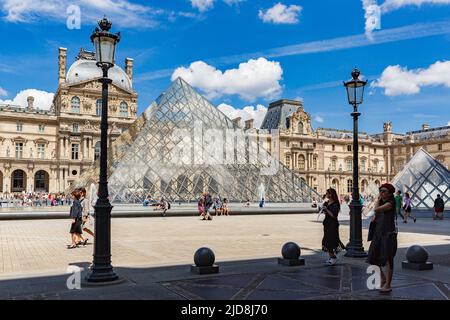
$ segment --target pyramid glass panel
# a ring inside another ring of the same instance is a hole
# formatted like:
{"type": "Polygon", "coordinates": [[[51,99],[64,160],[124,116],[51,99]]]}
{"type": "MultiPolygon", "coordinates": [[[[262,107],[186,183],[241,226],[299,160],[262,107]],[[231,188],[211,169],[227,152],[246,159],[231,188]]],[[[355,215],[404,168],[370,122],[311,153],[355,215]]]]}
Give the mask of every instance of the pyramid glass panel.
{"type": "Polygon", "coordinates": [[[450,198],[450,171],[445,168],[439,161],[434,158],[421,147],[406,165],[403,170],[396,175],[392,182],[395,187],[403,193],[407,192],[410,194],[413,207],[420,209],[429,209],[433,208],[435,200],[438,194],[443,198],[445,204],[447,204],[450,198]]]}
{"type": "MultiPolygon", "coordinates": [[[[197,200],[202,192],[209,191],[233,202],[258,201],[263,187],[266,202],[311,202],[313,197],[319,198],[318,193],[307,185],[302,179],[269,154],[254,138],[235,126],[233,122],[183,80],[179,78],[146,110],[136,122],[113,143],[110,149],[108,174],[110,199],[114,203],[140,203],[149,195],[157,199],[164,197],[169,200],[188,202],[197,200]]],[[[98,182],[98,164],[88,171],[76,182],[73,186],[86,186],[98,182]]]]}

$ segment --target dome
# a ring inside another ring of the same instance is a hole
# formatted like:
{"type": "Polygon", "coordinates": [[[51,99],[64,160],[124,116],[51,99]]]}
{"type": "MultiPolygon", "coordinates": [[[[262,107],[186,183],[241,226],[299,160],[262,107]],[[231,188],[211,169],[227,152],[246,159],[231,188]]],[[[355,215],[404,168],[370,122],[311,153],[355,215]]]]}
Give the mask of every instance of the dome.
{"type": "MultiPolygon", "coordinates": [[[[85,81],[102,77],[102,69],[97,66],[95,60],[78,59],[74,62],[68,70],[66,78],[66,83],[73,84],[85,81]]],[[[132,91],[132,82],[123,69],[116,65],[108,70],[108,78],[110,78],[115,85],[129,91],[132,91]]]]}

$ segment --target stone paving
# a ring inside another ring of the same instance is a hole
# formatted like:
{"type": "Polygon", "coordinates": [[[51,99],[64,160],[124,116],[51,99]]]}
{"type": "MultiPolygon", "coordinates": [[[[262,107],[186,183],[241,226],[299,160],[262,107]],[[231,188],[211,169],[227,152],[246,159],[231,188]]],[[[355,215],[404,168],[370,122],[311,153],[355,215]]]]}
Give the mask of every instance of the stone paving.
{"type": "MultiPolygon", "coordinates": [[[[197,217],[139,218],[112,219],[112,250],[114,267],[128,280],[125,284],[108,288],[108,294],[99,288],[82,290],[86,297],[95,293],[95,297],[114,298],[128,297],[155,299],[209,299],[213,298],[236,299],[323,299],[367,299],[378,293],[369,292],[365,286],[367,265],[362,260],[342,259],[340,265],[332,268],[323,267],[321,263],[325,256],[320,250],[322,226],[316,215],[279,215],[215,217],[213,221],[201,221],[197,217]],[[217,263],[224,267],[219,276],[195,277],[188,272],[195,250],[202,246],[208,246],[214,250],[217,263]],[[281,246],[288,241],[294,241],[301,245],[307,266],[290,269],[276,265],[276,259],[280,254],[281,246]],[[264,258],[263,262],[254,262],[264,258]]],[[[0,298],[47,298],[51,299],[82,298],[82,293],[69,291],[65,288],[66,270],[70,263],[87,267],[92,259],[92,245],[72,250],[65,249],[69,239],[69,221],[64,220],[0,221],[0,298]]],[[[400,225],[398,261],[394,283],[400,287],[390,298],[447,299],[450,282],[450,249],[450,221],[419,220],[416,224],[400,225]],[[435,270],[418,273],[400,270],[400,263],[406,248],[413,244],[421,244],[430,251],[432,261],[436,256],[435,270]],[[415,290],[407,290],[408,286],[415,290]]],[[[348,218],[343,214],[340,231],[344,244],[348,238],[348,218]]],[[[366,228],[362,233],[365,240],[367,233],[366,228]]]]}

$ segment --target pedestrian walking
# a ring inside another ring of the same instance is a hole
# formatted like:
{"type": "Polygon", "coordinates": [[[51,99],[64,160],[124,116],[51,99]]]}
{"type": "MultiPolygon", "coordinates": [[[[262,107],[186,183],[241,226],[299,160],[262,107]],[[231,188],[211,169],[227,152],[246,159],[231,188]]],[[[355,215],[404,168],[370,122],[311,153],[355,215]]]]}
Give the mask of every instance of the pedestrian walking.
{"type": "Polygon", "coordinates": [[[400,216],[404,221],[405,219],[401,212],[402,210],[403,204],[403,200],[401,195],[401,191],[399,189],[396,193],[395,198],[395,206],[396,214],[400,216]]]}
{"type": "Polygon", "coordinates": [[[263,208],[265,204],[265,198],[264,197],[260,200],[259,207],[262,208],[263,208]]]}
{"type": "Polygon", "coordinates": [[[324,203],[322,209],[325,214],[325,218],[323,222],[323,226],[324,234],[322,241],[322,247],[324,251],[328,252],[330,258],[324,262],[328,265],[333,265],[337,262],[337,258],[336,254],[339,249],[341,250],[344,249],[339,247],[343,246],[339,236],[339,228],[338,215],[340,211],[340,205],[338,196],[335,189],[331,188],[326,191],[326,197],[328,201],[324,203]]]}
{"type": "Polygon", "coordinates": [[[73,193],[74,201],[70,209],[70,217],[72,218],[70,231],[72,243],[68,247],[68,249],[73,249],[77,247],[80,243],[80,241],[84,241],[82,234],[82,223],[83,209],[80,200],[81,194],[79,190],[75,190],[73,193]]]}
{"type": "Polygon", "coordinates": [[[375,214],[372,221],[374,225],[373,237],[371,238],[371,242],[368,253],[368,257],[366,262],[372,265],[376,265],[380,267],[380,276],[381,278],[380,293],[388,293],[392,291],[391,284],[394,267],[394,260],[397,250],[397,236],[398,230],[396,222],[395,201],[394,195],[395,189],[393,185],[386,183],[379,188],[380,193],[375,203],[374,208],[375,214]],[[385,267],[385,271],[383,271],[383,267],[385,267]]]}
{"type": "Polygon", "coordinates": [[[443,220],[444,218],[444,213],[445,205],[443,200],[439,193],[437,196],[437,197],[434,202],[434,212],[433,220],[440,219],[438,220],[443,220]]]}
{"type": "Polygon", "coordinates": [[[410,215],[413,220],[415,224],[416,222],[416,217],[412,215],[411,214],[411,200],[410,196],[408,192],[406,192],[403,201],[404,219],[403,223],[407,223],[408,217],[409,219],[410,215]]]}
{"type": "MultiPolygon", "coordinates": [[[[83,210],[83,219],[82,230],[84,231],[93,237],[94,237],[95,224],[94,219],[91,214],[90,211],[90,204],[88,200],[89,199],[86,199],[87,192],[85,188],[81,187],[79,190],[81,194],[80,202],[82,206],[83,210]]],[[[84,242],[84,245],[86,245],[88,241],[87,237],[84,242]]]]}

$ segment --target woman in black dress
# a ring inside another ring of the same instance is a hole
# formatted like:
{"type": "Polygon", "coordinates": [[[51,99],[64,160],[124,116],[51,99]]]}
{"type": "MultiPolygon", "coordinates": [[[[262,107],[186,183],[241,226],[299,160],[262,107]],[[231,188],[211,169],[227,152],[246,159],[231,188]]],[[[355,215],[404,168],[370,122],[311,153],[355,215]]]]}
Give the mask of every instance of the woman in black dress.
{"type": "Polygon", "coordinates": [[[376,265],[380,267],[380,275],[381,279],[380,292],[385,293],[392,292],[391,283],[393,275],[394,259],[397,249],[397,230],[395,220],[396,216],[395,207],[395,200],[394,196],[395,188],[390,184],[386,183],[381,186],[379,190],[380,193],[375,203],[374,208],[375,214],[373,222],[375,224],[375,228],[368,254],[367,262],[372,265],[376,265]],[[382,267],[386,267],[384,273],[382,267]]]}
{"type": "Polygon", "coordinates": [[[339,237],[339,227],[338,216],[340,209],[340,205],[338,197],[335,189],[331,188],[326,191],[326,198],[329,200],[324,203],[323,207],[323,211],[325,214],[325,218],[323,222],[324,231],[324,235],[322,240],[322,244],[323,250],[328,252],[329,258],[325,263],[328,265],[333,265],[336,263],[337,259],[336,255],[337,251],[343,247],[339,237]]]}

